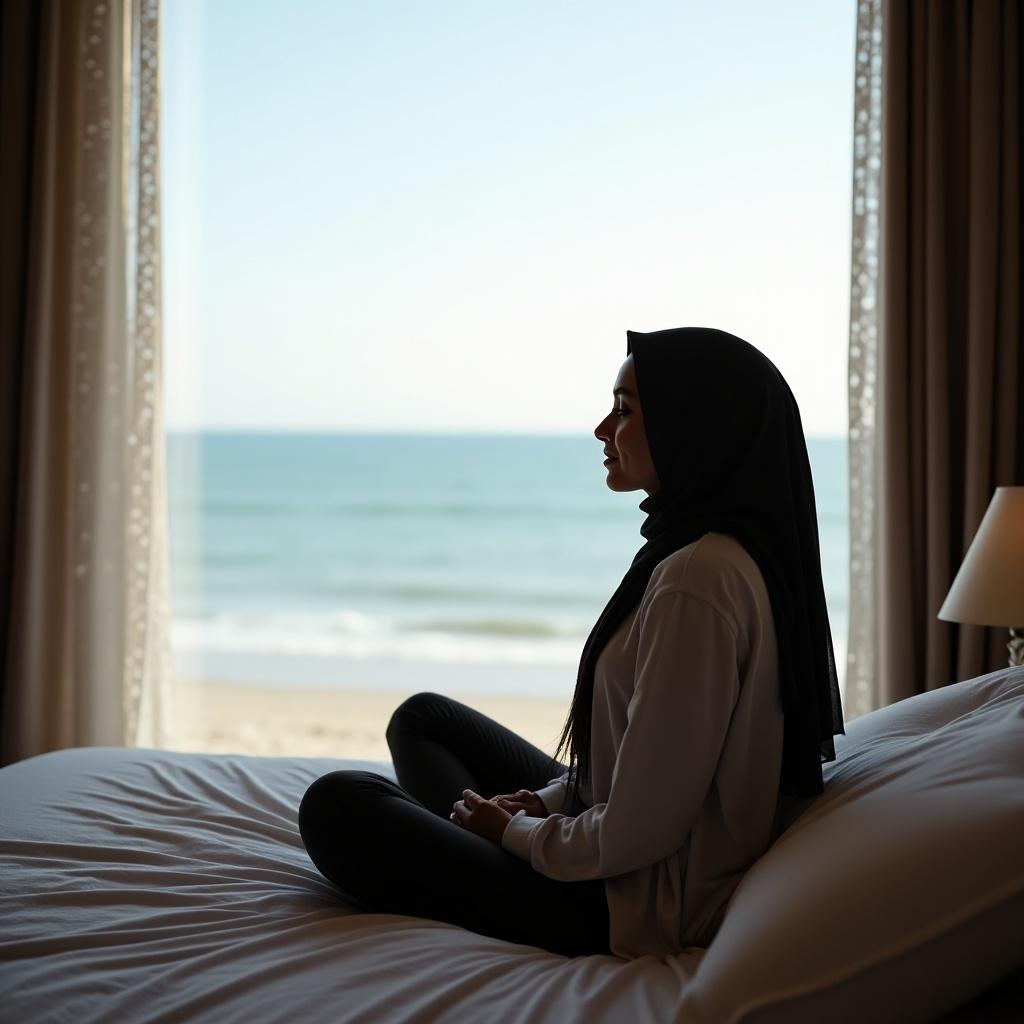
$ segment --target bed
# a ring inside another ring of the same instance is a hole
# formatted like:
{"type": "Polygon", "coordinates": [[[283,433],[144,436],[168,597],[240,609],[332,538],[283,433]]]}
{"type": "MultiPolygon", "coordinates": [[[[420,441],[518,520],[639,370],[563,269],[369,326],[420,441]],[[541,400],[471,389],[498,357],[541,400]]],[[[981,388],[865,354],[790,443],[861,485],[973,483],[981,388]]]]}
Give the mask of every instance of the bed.
{"type": "Polygon", "coordinates": [[[188,754],[145,749],[79,748],[44,754],[0,769],[0,1019],[21,1022],[444,1021],[733,1022],[1022,1020],[1024,1010],[1024,669],[1007,669],[905,700],[849,723],[821,796],[798,807],[788,828],[744,878],[712,945],[667,958],[565,957],[415,917],[355,912],[321,877],[306,857],[295,824],[299,798],[314,777],[340,767],[359,767],[395,777],[389,763],[301,758],[188,754]]]}

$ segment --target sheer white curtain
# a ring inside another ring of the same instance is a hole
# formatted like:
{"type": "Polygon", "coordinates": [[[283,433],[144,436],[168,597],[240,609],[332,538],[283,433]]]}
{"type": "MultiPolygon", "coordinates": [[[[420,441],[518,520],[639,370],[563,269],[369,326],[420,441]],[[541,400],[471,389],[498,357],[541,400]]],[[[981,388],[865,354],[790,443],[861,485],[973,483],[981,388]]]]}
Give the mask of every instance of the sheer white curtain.
{"type": "Polygon", "coordinates": [[[129,389],[126,397],[129,497],[125,505],[128,517],[125,610],[128,632],[123,654],[125,740],[128,744],[163,746],[173,739],[172,686],[169,646],[170,605],[168,586],[167,511],[162,386],[160,179],[160,0],[133,0],[126,11],[132,26],[130,52],[131,88],[125,91],[131,98],[122,148],[129,161],[125,230],[129,246],[124,355],[129,365],[129,389]]]}
{"type": "Polygon", "coordinates": [[[45,0],[34,8],[26,35],[29,110],[23,153],[6,152],[3,161],[23,160],[27,193],[20,297],[20,408],[17,415],[10,613],[3,682],[3,762],[61,747],[84,745],[166,745],[171,739],[165,487],[161,386],[159,166],[159,80],[160,12],[158,0],[45,0]]]}
{"type": "Polygon", "coordinates": [[[852,719],[878,706],[878,654],[874,607],[876,588],[876,441],[877,351],[879,336],[879,271],[881,175],[883,18],[882,0],[859,0],[857,12],[854,131],[850,334],[849,343],[849,492],[850,570],[847,662],[844,701],[845,718],[852,719]]]}

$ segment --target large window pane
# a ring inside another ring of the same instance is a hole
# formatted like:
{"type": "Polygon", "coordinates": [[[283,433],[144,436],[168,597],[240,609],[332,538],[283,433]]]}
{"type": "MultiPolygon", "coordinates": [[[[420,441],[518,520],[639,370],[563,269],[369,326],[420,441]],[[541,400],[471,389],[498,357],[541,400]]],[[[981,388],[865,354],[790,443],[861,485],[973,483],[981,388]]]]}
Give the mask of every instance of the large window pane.
{"type": "Polygon", "coordinates": [[[625,330],[713,324],[751,340],[782,368],[800,404],[816,482],[825,580],[840,673],[845,663],[847,552],[845,443],[853,42],[853,5],[720,3],[414,4],[294,3],[283,19],[279,6],[240,0],[165,5],[165,284],[174,647],[188,745],[384,757],[383,723],[402,695],[427,688],[459,695],[550,749],[565,714],[585,636],[640,545],[638,494],[608,492],[593,429],[608,409],[612,381],[625,353],[625,330]]]}

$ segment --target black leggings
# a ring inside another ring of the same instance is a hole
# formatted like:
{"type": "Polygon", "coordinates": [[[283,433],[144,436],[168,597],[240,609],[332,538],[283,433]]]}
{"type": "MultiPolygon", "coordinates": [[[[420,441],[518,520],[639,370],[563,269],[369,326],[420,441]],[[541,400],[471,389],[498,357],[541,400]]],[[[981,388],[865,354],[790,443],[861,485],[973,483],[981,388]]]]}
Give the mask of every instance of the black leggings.
{"type": "Polygon", "coordinates": [[[306,791],[299,809],[299,829],[311,861],[356,907],[365,911],[402,914],[449,922],[481,934],[544,948],[567,956],[609,953],[608,913],[603,880],[556,881],[534,870],[529,863],[448,819],[454,804],[468,788],[487,798],[524,788],[536,790],[565,769],[553,766],[545,753],[500,724],[456,700],[433,693],[419,693],[403,702],[392,715],[386,734],[399,785],[376,773],[343,769],[321,776],[306,791]]]}

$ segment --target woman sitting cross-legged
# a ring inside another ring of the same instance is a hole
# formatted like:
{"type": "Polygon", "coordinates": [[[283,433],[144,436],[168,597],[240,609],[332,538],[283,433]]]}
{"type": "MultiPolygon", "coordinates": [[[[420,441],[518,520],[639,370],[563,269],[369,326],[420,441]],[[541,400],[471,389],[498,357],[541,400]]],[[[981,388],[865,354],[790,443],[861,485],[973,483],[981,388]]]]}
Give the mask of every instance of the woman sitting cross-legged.
{"type": "Polygon", "coordinates": [[[301,837],[316,868],[361,909],[429,918],[563,954],[668,955],[711,943],[739,880],[778,836],[787,800],[822,792],[822,761],[835,759],[833,739],[843,722],[821,572],[815,505],[806,445],[796,401],[777,367],[749,343],[717,329],[685,328],[627,334],[627,357],[612,388],[614,407],[594,430],[604,449],[608,486],[615,491],[644,490],[642,544],[583,647],[574,696],[555,759],[464,703],[433,693],[419,693],[398,706],[386,732],[399,785],[376,773],[337,770],[315,780],[298,809],[301,837]]]}

